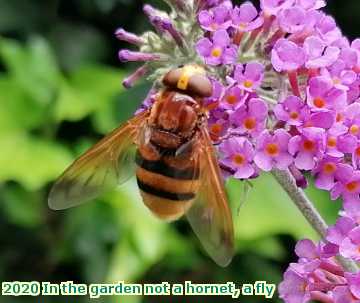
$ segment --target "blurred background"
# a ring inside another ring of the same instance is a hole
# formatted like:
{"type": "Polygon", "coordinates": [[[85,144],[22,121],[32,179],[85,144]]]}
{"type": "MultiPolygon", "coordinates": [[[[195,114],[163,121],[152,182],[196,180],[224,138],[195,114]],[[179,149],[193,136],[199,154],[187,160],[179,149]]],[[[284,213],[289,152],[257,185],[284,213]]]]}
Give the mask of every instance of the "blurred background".
{"type": "MultiPolygon", "coordinates": [[[[234,216],[236,229],[236,255],[232,263],[225,269],[217,267],[209,258],[185,221],[168,224],[153,218],[142,203],[133,180],[93,202],[77,208],[55,212],[48,209],[47,196],[51,184],[73,159],[106,133],[131,116],[146,94],[150,84],[143,83],[126,92],[122,87],[121,80],[135,65],[118,63],[117,49],[128,46],[117,41],[113,34],[118,26],[139,33],[150,27],[142,13],[143,1],[127,0],[11,0],[0,0],[0,281],[45,281],[58,282],[70,280],[79,283],[103,283],[124,280],[129,282],[154,283],[165,281],[180,283],[186,280],[201,283],[220,283],[233,280],[236,284],[251,283],[257,280],[265,280],[271,283],[278,283],[289,262],[295,261],[294,246],[297,240],[305,237],[317,239],[314,233],[291,202],[270,176],[264,176],[256,180],[247,200],[239,214],[234,216]]],[[[327,11],[335,16],[340,26],[349,38],[358,38],[360,27],[360,1],[337,1],[329,1],[327,11]]],[[[307,191],[329,223],[334,223],[340,204],[329,201],[328,194],[316,190],[311,186],[307,191]]],[[[91,302],[166,302],[170,298],[106,297],[91,302]]],[[[228,187],[231,199],[237,202],[242,195],[243,185],[240,181],[230,181],[228,187]]],[[[41,298],[41,302],[90,302],[88,297],[41,298]]],[[[0,302],[39,302],[39,298],[24,297],[14,298],[1,297],[0,302]]],[[[199,302],[199,297],[171,298],[171,302],[199,302]]],[[[246,303],[264,302],[264,298],[248,297],[246,303]]],[[[163,8],[161,1],[145,1],[163,8]]],[[[202,301],[213,302],[219,298],[205,297],[202,301]]],[[[232,298],[222,297],[222,302],[230,302],[232,298]]],[[[275,298],[269,302],[280,302],[275,298]]]]}

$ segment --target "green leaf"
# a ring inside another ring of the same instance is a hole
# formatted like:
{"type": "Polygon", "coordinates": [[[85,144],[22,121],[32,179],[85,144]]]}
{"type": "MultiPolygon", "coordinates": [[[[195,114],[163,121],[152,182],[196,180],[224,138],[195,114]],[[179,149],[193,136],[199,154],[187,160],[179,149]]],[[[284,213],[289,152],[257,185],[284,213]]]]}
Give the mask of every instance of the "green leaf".
{"type": "MultiPolygon", "coordinates": [[[[239,243],[244,240],[248,240],[261,238],[279,234],[289,234],[298,239],[307,237],[318,240],[318,236],[284,191],[272,177],[270,174],[263,174],[252,182],[254,186],[250,191],[248,199],[242,207],[238,216],[234,215],[237,239],[239,243]]],[[[337,208],[334,203],[328,200],[327,196],[320,193],[313,195],[314,190],[310,188],[311,196],[318,200],[316,204],[321,206],[323,215],[327,218],[333,216],[337,213],[337,208]]],[[[240,181],[234,180],[229,181],[229,192],[232,203],[235,203],[241,195],[241,185],[240,181]]]]}
{"type": "Polygon", "coordinates": [[[37,192],[30,192],[26,191],[18,186],[6,186],[3,190],[0,196],[2,201],[1,206],[6,214],[7,220],[14,224],[30,228],[40,225],[43,221],[44,216],[43,215],[44,205],[41,198],[41,193],[37,192]]]}
{"type": "Polygon", "coordinates": [[[38,103],[27,97],[26,93],[13,81],[9,77],[0,76],[0,100],[1,104],[0,109],[0,134],[12,131],[26,129],[31,129],[37,127],[43,123],[43,108],[38,103]]]}
{"type": "Polygon", "coordinates": [[[60,76],[56,61],[50,47],[45,40],[39,37],[32,37],[25,46],[14,40],[2,38],[0,40],[0,55],[11,76],[19,87],[23,89],[31,98],[40,104],[45,105],[50,103],[55,97],[57,90],[57,86],[60,76]]]}
{"type": "Polygon", "coordinates": [[[71,161],[72,157],[67,149],[53,142],[31,136],[21,132],[16,133],[11,133],[0,135],[0,144],[1,148],[0,159],[0,182],[14,180],[22,184],[27,190],[35,190],[40,188],[50,181],[54,180],[71,161]]]}
{"type": "Polygon", "coordinates": [[[106,107],[112,100],[116,94],[120,92],[121,88],[120,87],[121,73],[114,69],[102,66],[83,66],[74,72],[68,81],[62,81],[59,95],[55,105],[54,114],[57,121],[67,120],[72,121],[77,121],[106,107]]]}
{"type": "Polygon", "coordinates": [[[93,119],[94,125],[97,131],[101,133],[107,133],[119,125],[133,116],[136,110],[144,100],[150,89],[150,84],[146,82],[138,85],[128,90],[122,90],[120,94],[118,94],[116,98],[112,98],[110,102],[106,103],[103,108],[95,112],[93,119]]]}

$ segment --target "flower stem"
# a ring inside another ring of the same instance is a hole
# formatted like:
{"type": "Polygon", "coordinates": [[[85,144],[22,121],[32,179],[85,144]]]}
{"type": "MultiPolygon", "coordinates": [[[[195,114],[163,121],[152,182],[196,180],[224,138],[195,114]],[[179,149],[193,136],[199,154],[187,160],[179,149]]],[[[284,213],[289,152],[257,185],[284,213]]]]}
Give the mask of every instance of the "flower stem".
{"type": "MultiPolygon", "coordinates": [[[[274,169],[272,173],[274,177],[281,186],[287,193],[291,199],[317,233],[325,240],[328,227],[325,221],[302,189],[298,187],[294,178],[289,170],[283,170],[274,169]]],[[[359,269],[356,264],[352,261],[338,256],[338,261],[342,264],[343,268],[351,272],[357,272],[359,269]]]]}

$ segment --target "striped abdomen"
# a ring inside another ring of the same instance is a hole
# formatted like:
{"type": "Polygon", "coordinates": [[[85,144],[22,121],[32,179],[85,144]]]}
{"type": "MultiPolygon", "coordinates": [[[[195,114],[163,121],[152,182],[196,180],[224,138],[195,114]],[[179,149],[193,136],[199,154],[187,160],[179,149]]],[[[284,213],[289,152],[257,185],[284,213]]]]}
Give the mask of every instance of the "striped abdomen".
{"type": "Polygon", "coordinates": [[[146,206],[158,217],[168,221],[172,221],[181,217],[191,206],[199,185],[199,171],[192,159],[192,152],[187,152],[186,155],[175,156],[173,150],[169,149],[162,149],[161,151],[150,142],[147,144],[138,148],[136,159],[137,167],[136,176],[141,195],[146,206]]]}

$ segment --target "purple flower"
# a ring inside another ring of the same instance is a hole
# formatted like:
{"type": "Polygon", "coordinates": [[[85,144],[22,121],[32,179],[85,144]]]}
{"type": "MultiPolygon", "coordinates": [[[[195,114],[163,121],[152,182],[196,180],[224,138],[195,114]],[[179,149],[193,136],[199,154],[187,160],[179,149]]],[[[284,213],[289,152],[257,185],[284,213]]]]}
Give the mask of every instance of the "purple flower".
{"type": "Polygon", "coordinates": [[[322,12],[315,27],[315,29],[319,35],[321,39],[327,43],[327,45],[329,45],[341,38],[341,32],[339,28],[338,28],[334,18],[323,13],[322,12]]]}
{"type": "Polygon", "coordinates": [[[352,135],[347,135],[348,128],[342,124],[338,123],[328,130],[327,135],[327,145],[326,154],[327,154],[333,157],[343,157],[345,153],[352,153],[356,149],[357,141],[356,137],[352,135]]]}
{"type": "Polygon", "coordinates": [[[279,290],[280,298],[286,302],[293,303],[305,303],[310,301],[311,297],[309,286],[309,281],[306,275],[301,274],[296,271],[290,267],[289,267],[284,274],[284,278],[282,282],[281,282],[279,286],[279,290]]]}
{"type": "Polygon", "coordinates": [[[309,10],[318,9],[322,8],[326,6],[326,2],[323,0],[297,0],[297,4],[303,7],[304,9],[309,10]]]}
{"type": "Polygon", "coordinates": [[[267,116],[268,112],[268,108],[265,102],[260,99],[254,98],[249,101],[247,105],[244,105],[239,108],[231,115],[230,120],[236,127],[235,131],[241,134],[249,134],[254,136],[260,133],[264,129],[267,116]]]}
{"type": "Polygon", "coordinates": [[[352,219],[345,217],[340,217],[337,221],[335,225],[328,228],[327,233],[326,240],[338,246],[340,246],[343,241],[347,236],[350,231],[355,228],[355,223],[352,219]]]}
{"type": "Polygon", "coordinates": [[[230,38],[226,30],[217,30],[213,36],[212,41],[207,38],[203,38],[198,41],[196,45],[196,49],[199,55],[201,55],[204,59],[206,64],[212,65],[216,66],[222,64],[230,64],[235,62],[237,55],[237,47],[234,45],[230,45],[230,38]]]}
{"type": "Polygon", "coordinates": [[[326,130],[330,129],[334,124],[336,120],[336,113],[333,111],[318,111],[314,112],[311,113],[307,112],[306,112],[305,116],[304,127],[313,127],[322,128],[326,130]]]}
{"type": "Polygon", "coordinates": [[[309,36],[304,42],[304,49],[307,57],[305,65],[306,67],[311,69],[320,68],[326,67],[332,65],[339,57],[340,53],[340,49],[336,47],[331,46],[327,46],[321,39],[315,36],[309,36]]]}
{"type": "Polygon", "coordinates": [[[336,286],[332,292],[333,301],[331,302],[338,303],[358,303],[360,302],[360,298],[357,298],[353,295],[348,286],[338,286],[337,288],[336,286]]]}
{"type": "Polygon", "coordinates": [[[216,31],[222,29],[226,30],[227,29],[231,26],[232,21],[231,20],[230,9],[225,5],[221,5],[209,10],[204,10],[199,13],[199,20],[200,26],[204,29],[208,31],[216,31]]]}
{"type": "Polygon", "coordinates": [[[328,156],[327,156],[319,162],[316,166],[313,171],[313,175],[315,175],[315,186],[320,189],[326,190],[330,190],[334,187],[335,183],[335,176],[338,166],[340,162],[340,160],[341,159],[328,156]]]}
{"type": "Polygon", "coordinates": [[[334,187],[331,192],[331,198],[334,200],[342,196],[344,200],[344,203],[360,203],[360,197],[359,199],[360,189],[360,171],[355,171],[350,165],[344,164],[340,164],[338,169],[336,173],[336,177],[337,181],[334,187]]]}
{"type": "Polygon", "coordinates": [[[277,15],[278,12],[282,10],[290,7],[294,5],[295,0],[261,0],[260,2],[261,8],[267,16],[268,15],[277,15]]]}
{"type": "Polygon", "coordinates": [[[280,11],[278,19],[279,20],[279,24],[281,28],[284,32],[291,33],[297,33],[303,31],[307,25],[307,24],[309,20],[307,17],[307,12],[302,7],[298,6],[293,6],[295,7],[288,8],[281,11],[280,11]]]}
{"type": "Polygon", "coordinates": [[[258,13],[257,10],[251,2],[246,2],[239,6],[241,7],[236,7],[233,9],[232,16],[232,20],[234,28],[241,32],[246,32],[254,30],[262,26],[264,22],[263,18],[262,17],[258,17],[258,13]]]}
{"type": "Polygon", "coordinates": [[[136,45],[141,46],[146,41],[141,37],[137,36],[137,35],[126,31],[122,28],[119,28],[115,33],[116,37],[120,40],[123,41],[136,45]]]}
{"type": "Polygon", "coordinates": [[[245,67],[245,71],[244,68],[241,64],[236,65],[234,73],[234,78],[240,86],[243,89],[247,91],[252,92],[258,88],[261,84],[263,79],[264,73],[264,67],[261,63],[249,62],[245,67]]]}
{"type": "Polygon", "coordinates": [[[286,39],[279,39],[276,43],[272,51],[271,56],[271,61],[274,68],[277,72],[298,70],[297,69],[305,63],[305,54],[302,48],[293,42],[286,39]]]}
{"type": "Polygon", "coordinates": [[[360,226],[358,226],[350,231],[340,244],[339,251],[340,253],[343,257],[351,259],[355,261],[360,261],[360,226]]]}
{"type": "Polygon", "coordinates": [[[204,102],[205,107],[210,111],[214,110],[214,109],[218,108],[221,97],[222,98],[224,90],[225,90],[224,86],[218,81],[214,79],[211,79],[213,89],[212,91],[213,93],[211,97],[205,99],[204,102]]]}
{"type": "Polygon", "coordinates": [[[303,129],[300,135],[295,136],[290,139],[289,146],[289,151],[295,158],[295,165],[298,169],[305,170],[310,170],[314,168],[317,160],[321,160],[323,156],[325,147],[325,133],[324,129],[313,127],[308,127],[303,129]]]}
{"type": "Polygon", "coordinates": [[[347,104],[347,95],[343,90],[337,89],[333,87],[333,82],[328,77],[320,76],[311,78],[309,82],[308,95],[308,103],[310,107],[315,110],[333,109],[337,111],[343,111],[347,104]]]}
{"type": "Polygon", "coordinates": [[[228,116],[226,112],[225,112],[221,109],[217,110],[213,110],[208,120],[208,126],[210,135],[213,141],[218,141],[222,136],[226,135],[228,129],[230,125],[229,126],[228,116]]]}
{"type": "Polygon", "coordinates": [[[347,107],[344,113],[344,125],[348,126],[349,134],[350,134],[360,139],[360,103],[353,103],[347,107]]]}
{"type": "Polygon", "coordinates": [[[291,137],[289,133],[282,129],[279,129],[274,132],[274,135],[271,135],[268,130],[263,131],[260,135],[257,140],[257,151],[255,156],[254,161],[259,168],[265,171],[269,171],[275,167],[283,170],[288,168],[293,161],[292,157],[288,151],[288,144],[291,137]]]}
{"type": "Polygon", "coordinates": [[[346,63],[342,60],[337,60],[333,65],[325,69],[321,69],[321,74],[326,77],[331,78],[333,82],[335,88],[341,89],[348,92],[351,86],[357,79],[357,75],[354,71],[346,69],[346,63]]]}
{"type": "Polygon", "coordinates": [[[249,140],[243,137],[234,137],[229,139],[222,143],[220,147],[220,151],[223,155],[221,163],[234,171],[234,177],[240,179],[246,179],[252,176],[256,172],[252,163],[254,155],[254,150],[252,145],[249,140]]]}
{"type": "Polygon", "coordinates": [[[350,290],[354,298],[359,299],[360,302],[360,271],[357,273],[345,273],[345,276],[347,280],[350,290]]]}
{"type": "Polygon", "coordinates": [[[142,52],[137,52],[124,49],[119,51],[119,57],[120,61],[124,62],[131,61],[157,61],[161,59],[161,56],[157,54],[146,53],[142,52]]]}
{"type": "Polygon", "coordinates": [[[356,146],[356,147],[352,153],[352,164],[354,167],[355,168],[359,168],[360,166],[360,143],[358,142],[356,146]]]}
{"type": "Polygon", "coordinates": [[[305,117],[309,115],[309,110],[303,100],[298,97],[294,96],[289,96],[284,100],[280,103],[275,106],[273,110],[275,115],[278,120],[286,122],[288,125],[299,126],[303,124],[305,120],[305,117]]]}
{"type": "Polygon", "coordinates": [[[242,90],[240,86],[235,85],[228,88],[227,88],[223,97],[221,100],[221,105],[224,109],[233,110],[237,109],[239,107],[244,104],[247,95],[244,95],[242,90]]]}
{"type": "Polygon", "coordinates": [[[122,83],[125,88],[131,88],[134,84],[136,82],[147,74],[148,70],[147,66],[145,65],[144,65],[139,68],[132,74],[122,81],[124,82],[122,83]]]}

